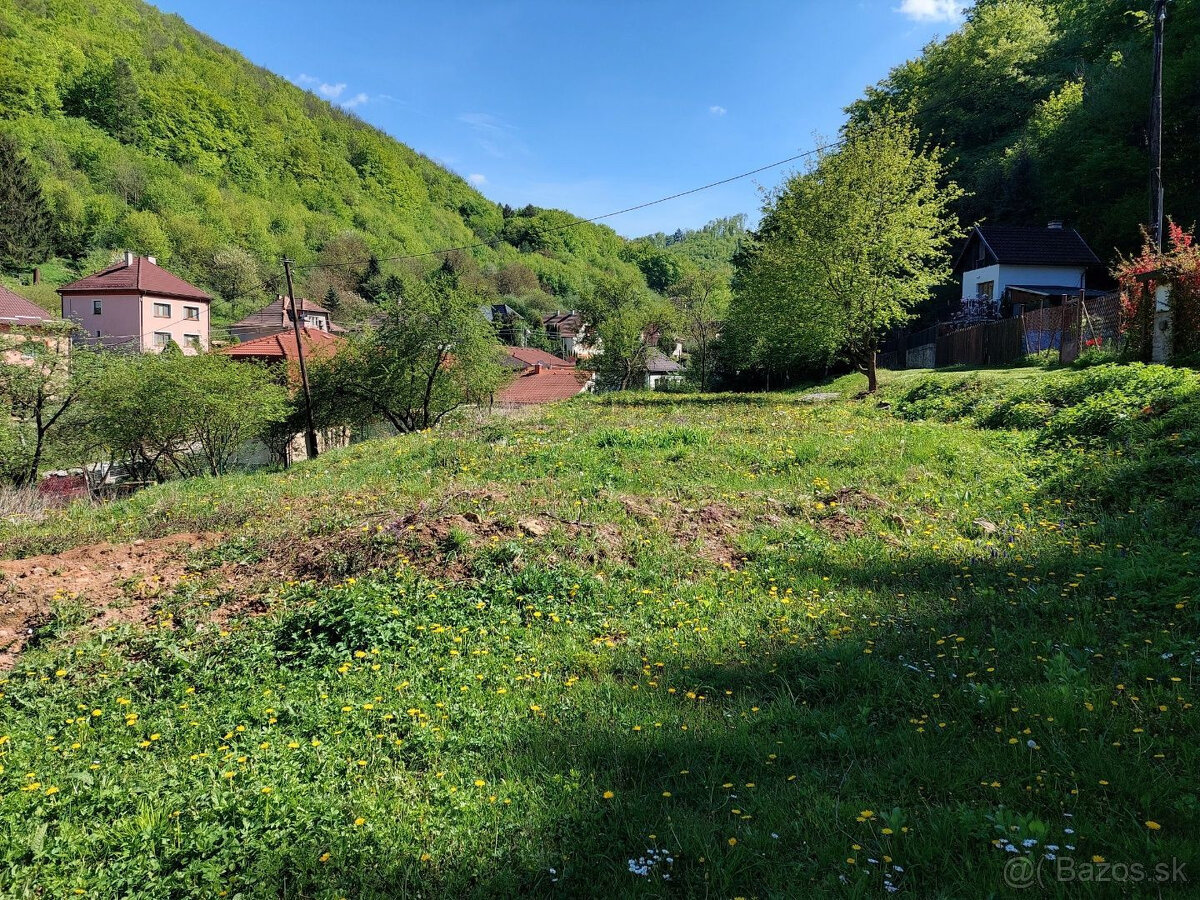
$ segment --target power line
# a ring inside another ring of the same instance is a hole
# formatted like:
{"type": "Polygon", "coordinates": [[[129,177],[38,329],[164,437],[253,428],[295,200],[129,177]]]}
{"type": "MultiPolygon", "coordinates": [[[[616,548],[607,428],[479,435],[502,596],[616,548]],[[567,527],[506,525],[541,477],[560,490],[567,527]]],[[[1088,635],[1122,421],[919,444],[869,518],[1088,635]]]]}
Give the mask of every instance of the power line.
{"type": "MultiPolygon", "coordinates": [[[[611,218],[657,205],[737,181],[786,164],[841,147],[846,141],[839,140],[760,167],[694,188],[618,210],[546,229],[545,232],[558,232],[611,218]]],[[[379,262],[391,262],[429,257],[447,253],[490,247],[503,242],[503,238],[497,238],[472,244],[417,253],[377,258],[379,262]]],[[[346,269],[351,263],[315,263],[295,267],[307,270],[323,268],[328,269],[346,269]]],[[[365,265],[370,260],[362,260],[365,265]]]]}

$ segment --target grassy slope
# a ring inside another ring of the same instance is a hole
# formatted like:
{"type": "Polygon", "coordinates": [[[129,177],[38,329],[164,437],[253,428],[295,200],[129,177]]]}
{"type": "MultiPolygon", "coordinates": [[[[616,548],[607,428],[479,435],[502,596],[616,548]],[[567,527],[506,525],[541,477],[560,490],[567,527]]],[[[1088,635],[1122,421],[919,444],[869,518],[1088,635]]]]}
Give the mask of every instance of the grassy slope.
{"type": "MultiPolygon", "coordinates": [[[[791,394],[753,397],[603,398],[567,404],[524,423],[490,423],[350,448],[284,473],[165,485],[118,504],[0,533],[8,556],[90,540],[222,528],[225,542],[193,560],[197,575],[158,605],[162,628],[121,626],[81,641],[70,637],[79,602],[63,598],[59,620],[0,687],[0,881],[13,891],[123,896],[243,890],[326,896],[660,893],[663,875],[688,894],[798,896],[813,890],[877,893],[886,877],[916,896],[980,896],[1002,891],[1003,838],[1085,861],[1197,860],[1196,570],[1195,429],[1161,435],[1163,459],[1181,480],[1151,479],[1127,449],[1033,450],[1027,435],[900,418],[871,402],[809,406],[791,394]],[[214,565],[234,558],[265,572],[289,566],[284,535],[296,528],[337,584],[275,585],[268,614],[216,629],[206,611],[223,598],[214,565]],[[651,847],[671,854],[640,876],[629,867],[651,847]],[[520,532],[530,518],[552,527],[540,538],[520,532]]],[[[993,376],[1034,386],[1063,377],[1024,370],[993,376]]]]}

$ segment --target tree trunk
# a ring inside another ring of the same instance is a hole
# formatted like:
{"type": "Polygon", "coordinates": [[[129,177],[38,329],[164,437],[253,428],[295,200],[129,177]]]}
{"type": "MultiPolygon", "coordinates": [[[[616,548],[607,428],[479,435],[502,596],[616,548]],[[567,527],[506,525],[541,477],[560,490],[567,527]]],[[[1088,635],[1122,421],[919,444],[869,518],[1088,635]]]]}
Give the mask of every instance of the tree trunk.
{"type": "Polygon", "coordinates": [[[873,349],[867,351],[867,360],[865,372],[868,379],[868,385],[867,392],[871,394],[875,393],[878,388],[877,357],[877,351],[873,349]]]}

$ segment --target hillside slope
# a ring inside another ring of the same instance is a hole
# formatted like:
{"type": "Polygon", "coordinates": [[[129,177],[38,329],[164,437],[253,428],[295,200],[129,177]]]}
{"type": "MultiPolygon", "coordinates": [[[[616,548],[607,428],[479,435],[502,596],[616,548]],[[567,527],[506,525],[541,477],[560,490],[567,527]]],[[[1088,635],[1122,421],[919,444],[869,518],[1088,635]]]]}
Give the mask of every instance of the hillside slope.
{"type": "MultiPolygon", "coordinates": [[[[561,295],[582,294],[599,271],[617,271],[636,276],[638,269],[618,257],[626,242],[607,227],[587,225],[565,231],[551,230],[574,220],[568,213],[530,208],[508,215],[458,176],[343,110],[248,62],[244,57],[140,0],[4,0],[0,5],[0,130],[12,134],[31,156],[56,219],[55,252],[81,269],[104,260],[112,248],[152,253],[172,269],[234,303],[257,289],[276,287],[281,254],[311,262],[322,254],[335,259],[411,254],[499,239],[495,247],[473,252],[485,275],[515,264],[533,271],[538,279],[519,273],[506,282],[561,295]]],[[[307,286],[315,292],[329,286],[323,281],[307,286]]]]}
{"type": "MultiPolygon", "coordinates": [[[[1128,254],[1140,248],[1139,226],[1148,216],[1149,153],[1147,149],[1153,26],[1150,0],[977,0],[964,26],[943,39],[931,42],[920,56],[901,65],[850,108],[855,117],[886,105],[913,109],[926,136],[952,151],[954,179],[971,192],[958,206],[966,223],[983,218],[997,224],[1038,224],[1063,217],[1081,229],[1103,260],[1112,261],[1118,250],[1128,254]]],[[[1200,216],[1200,171],[1195,164],[1200,141],[1200,1],[1176,0],[1169,4],[1164,69],[1164,175],[1167,213],[1188,227],[1200,216]]]]}
{"type": "MultiPolygon", "coordinates": [[[[0,629],[30,642],[0,678],[0,868],[10,895],[355,897],[668,896],[994,896],[1017,855],[1053,878],[1053,859],[1160,862],[1198,858],[1197,555],[1200,551],[1200,376],[1176,369],[1105,366],[1080,372],[888,373],[884,397],[820,403],[800,395],[604,395],[572,401],[516,421],[493,418],[336,451],[282,473],[170,482],[106,506],[77,506],[32,525],[0,521],[0,557],[59,552],[56,556],[0,561],[0,629]],[[32,597],[26,622],[9,612],[32,597]]],[[[821,389],[848,397],[862,385],[856,375],[821,389]]]]}

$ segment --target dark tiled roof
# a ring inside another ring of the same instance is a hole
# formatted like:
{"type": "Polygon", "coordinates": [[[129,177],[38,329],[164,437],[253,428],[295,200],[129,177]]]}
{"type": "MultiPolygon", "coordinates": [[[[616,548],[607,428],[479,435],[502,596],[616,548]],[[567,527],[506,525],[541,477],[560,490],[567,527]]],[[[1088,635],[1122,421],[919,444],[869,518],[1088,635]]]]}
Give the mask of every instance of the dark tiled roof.
{"type": "Polygon", "coordinates": [[[543,317],[543,323],[548,331],[552,331],[563,337],[576,337],[583,325],[582,316],[577,312],[560,312],[543,317]]]}
{"type": "MultiPolygon", "coordinates": [[[[1065,228],[983,225],[975,230],[1002,265],[1061,266],[1087,266],[1100,265],[1101,261],[1075,229],[1065,228]]],[[[974,242],[968,241],[968,248],[974,242]]]]}
{"type": "MultiPolygon", "coordinates": [[[[290,329],[226,347],[219,352],[235,358],[248,358],[268,360],[282,360],[295,361],[298,357],[296,340],[294,330],[290,329]]],[[[335,352],[344,339],[318,329],[302,328],[302,338],[306,357],[329,355],[335,352]]]]}
{"type": "Polygon", "coordinates": [[[646,371],[652,374],[665,374],[677,372],[681,370],[682,366],[668,357],[656,348],[652,348],[647,356],[646,371]]]}
{"type": "Polygon", "coordinates": [[[494,403],[503,406],[517,406],[541,404],[564,400],[584,392],[593,377],[592,373],[573,369],[557,368],[537,370],[532,368],[527,370],[495,394],[494,403]]]}
{"type": "Polygon", "coordinates": [[[120,262],[102,271],[58,288],[58,293],[96,293],[137,291],[141,293],[210,302],[211,297],[203,291],[143,257],[134,257],[132,263],[120,262]]]}
{"type": "MultiPolygon", "coordinates": [[[[279,296],[276,300],[234,324],[231,328],[238,329],[277,329],[284,325],[290,324],[290,320],[286,319],[284,310],[287,302],[286,298],[279,296]]],[[[328,310],[309,300],[297,298],[297,305],[301,310],[303,314],[310,314],[324,315],[327,319],[331,316],[328,310]]]]}
{"type": "Polygon", "coordinates": [[[0,323],[8,325],[36,325],[46,322],[51,322],[55,319],[46,311],[0,284],[0,323]]]}

